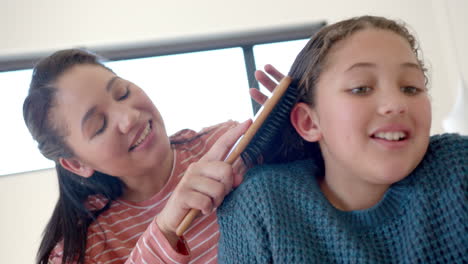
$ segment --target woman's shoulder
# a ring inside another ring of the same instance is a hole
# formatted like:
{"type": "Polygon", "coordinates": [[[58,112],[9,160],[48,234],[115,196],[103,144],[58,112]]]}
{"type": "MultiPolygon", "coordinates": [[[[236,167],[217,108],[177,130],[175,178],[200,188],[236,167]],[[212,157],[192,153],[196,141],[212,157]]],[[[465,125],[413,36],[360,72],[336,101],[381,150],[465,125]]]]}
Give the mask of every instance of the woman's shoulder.
{"type": "Polygon", "coordinates": [[[199,131],[197,131],[190,129],[183,129],[177,132],[169,137],[171,142],[176,145],[180,144],[189,143],[197,139],[205,140],[214,139],[216,140],[218,138],[228,130],[232,128],[239,123],[235,121],[229,120],[228,121],[204,128],[199,131]]]}
{"type": "Polygon", "coordinates": [[[231,128],[232,128],[239,124],[239,122],[231,120],[228,120],[228,121],[216,124],[216,125],[209,126],[202,129],[199,133],[204,133],[212,131],[221,130],[227,131],[228,130],[231,128]]]}

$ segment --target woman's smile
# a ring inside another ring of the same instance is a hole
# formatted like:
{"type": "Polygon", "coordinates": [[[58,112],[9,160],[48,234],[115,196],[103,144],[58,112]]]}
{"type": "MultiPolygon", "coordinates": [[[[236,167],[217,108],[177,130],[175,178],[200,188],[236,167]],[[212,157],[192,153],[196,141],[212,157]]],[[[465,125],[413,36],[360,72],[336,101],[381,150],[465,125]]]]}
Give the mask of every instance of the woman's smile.
{"type": "Polygon", "coordinates": [[[169,140],[166,133],[163,120],[153,103],[140,87],[99,66],[83,65],[70,70],[58,79],[59,95],[62,103],[57,106],[63,121],[69,128],[67,139],[76,156],[93,169],[107,174],[116,176],[143,175],[157,175],[161,166],[158,162],[169,162],[166,157],[173,156],[169,140]]]}
{"type": "Polygon", "coordinates": [[[147,122],[146,121],[146,125],[140,129],[132,143],[130,149],[129,147],[129,152],[132,151],[137,151],[145,147],[154,136],[153,137],[154,134],[152,128],[152,122],[151,120],[147,122]]]}

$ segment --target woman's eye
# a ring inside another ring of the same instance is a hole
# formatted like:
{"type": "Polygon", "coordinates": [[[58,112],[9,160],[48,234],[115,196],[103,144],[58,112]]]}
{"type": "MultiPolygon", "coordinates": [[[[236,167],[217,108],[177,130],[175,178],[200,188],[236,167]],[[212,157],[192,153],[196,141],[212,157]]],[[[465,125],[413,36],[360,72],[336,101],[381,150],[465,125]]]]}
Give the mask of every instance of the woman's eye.
{"type": "Polygon", "coordinates": [[[364,95],[369,93],[372,89],[370,87],[364,86],[360,86],[362,87],[357,87],[350,90],[349,89],[350,93],[360,95],[364,95]]]}
{"type": "Polygon", "coordinates": [[[411,86],[404,86],[406,87],[401,87],[400,90],[404,93],[410,95],[415,95],[421,92],[422,90],[418,88],[411,86]]]}
{"type": "Polygon", "coordinates": [[[95,136],[103,133],[107,125],[107,121],[104,117],[102,124],[102,126],[95,132],[95,136]]]}
{"type": "Polygon", "coordinates": [[[130,93],[130,90],[128,86],[127,86],[125,90],[125,93],[123,95],[119,96],[117,100],[120,101],[125,99],[129,97],[130,93]]]}

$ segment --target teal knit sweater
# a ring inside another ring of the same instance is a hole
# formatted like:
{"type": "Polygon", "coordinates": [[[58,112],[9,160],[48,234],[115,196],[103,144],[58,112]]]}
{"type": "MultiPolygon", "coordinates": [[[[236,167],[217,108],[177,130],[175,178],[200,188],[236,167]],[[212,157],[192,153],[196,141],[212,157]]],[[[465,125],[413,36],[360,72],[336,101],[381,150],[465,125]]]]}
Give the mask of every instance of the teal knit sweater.
{"type": "Polygon", "coordinates": [[[451,134],[432,136],[427,152],[422,161],[412,173],[401,181],[392,185],[378,204],[368,210],[345,212],[334,208],[327,200],[320,190],[316,179],[317,170],[312,161],[299,161],[286,164],[260,166],[252,169],[246,174],[244,182],[226,198],[217,212],[221,231],[218,254],[220,263],[401,263],[468,263],[468,137],[451,134]]]}

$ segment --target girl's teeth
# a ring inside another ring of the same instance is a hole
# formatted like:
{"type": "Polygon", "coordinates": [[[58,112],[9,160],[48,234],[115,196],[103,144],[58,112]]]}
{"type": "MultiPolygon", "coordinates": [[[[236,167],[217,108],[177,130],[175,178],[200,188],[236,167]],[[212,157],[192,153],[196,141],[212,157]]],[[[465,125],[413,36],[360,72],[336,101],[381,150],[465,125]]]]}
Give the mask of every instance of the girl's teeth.
{"type": "Polygon", "coordinates": [[[404,139],[406,136],[404,132],[380,132],[376,134],[375,135],[376,138],[380,138],[392,141],[396,141],[402,139],[404,139]]]}

